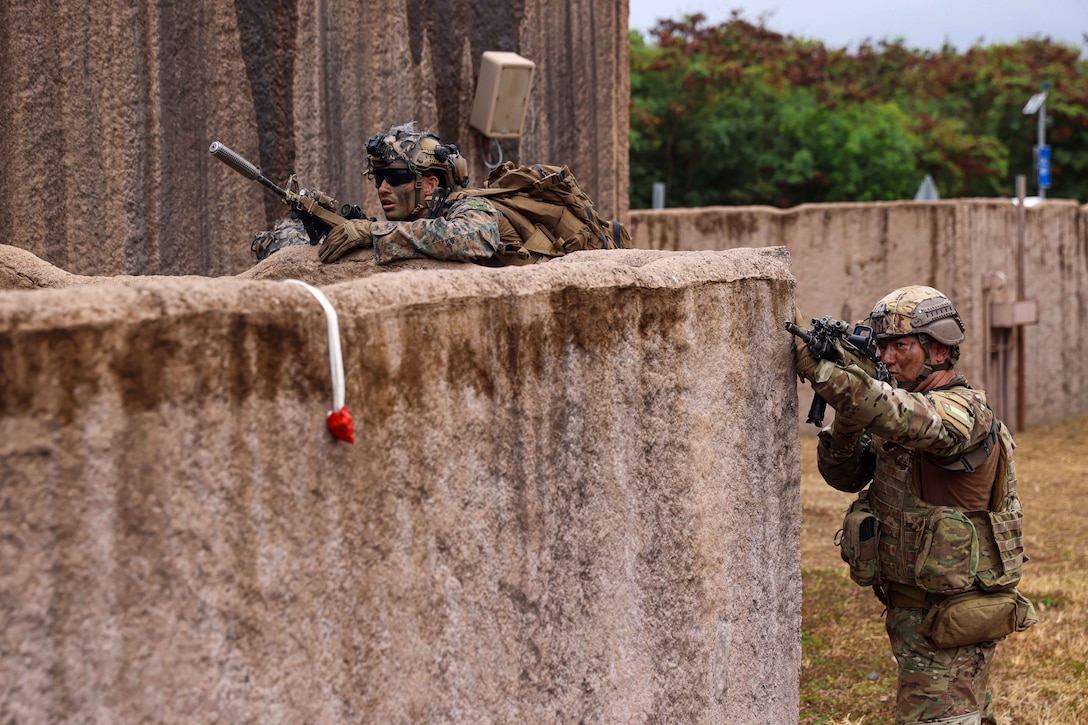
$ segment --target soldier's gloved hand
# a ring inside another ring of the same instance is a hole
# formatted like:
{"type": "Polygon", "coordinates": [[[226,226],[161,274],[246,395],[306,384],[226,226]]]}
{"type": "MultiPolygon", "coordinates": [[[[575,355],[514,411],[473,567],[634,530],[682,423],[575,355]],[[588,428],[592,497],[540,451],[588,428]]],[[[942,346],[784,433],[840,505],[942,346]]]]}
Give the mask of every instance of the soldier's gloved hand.
{"type": "MultiPolygon", "coordinates": [[[[794,345],[794,354],[797,374],[800,379],[812,381],[814,372],[817,366],[819,361],[813,357],[811,351],[803,340],[797,337],[793,337],[794,345]]],[[[795,324],[803,329],[805,326],[804,318],[799,313],[795,311],[795,324]]]]}
{"type": "Polygon", "coordinates": [[[815,371],[819,361],[813,357],[811,352],[806,344],[798,338],[795,338],[794,345],[794,355],[797,375],[802,380],[813,381],[815,371]]]}
{"type": "Polygon", "coordinates": [[[367,220],[351,220],[339,225],[329,232],[319,250],[319,258],[322,263],[329,263],[337,261],[356,248],[365,248],[373,245],[373,239],[371,233],[371,222],[367,220]]]}

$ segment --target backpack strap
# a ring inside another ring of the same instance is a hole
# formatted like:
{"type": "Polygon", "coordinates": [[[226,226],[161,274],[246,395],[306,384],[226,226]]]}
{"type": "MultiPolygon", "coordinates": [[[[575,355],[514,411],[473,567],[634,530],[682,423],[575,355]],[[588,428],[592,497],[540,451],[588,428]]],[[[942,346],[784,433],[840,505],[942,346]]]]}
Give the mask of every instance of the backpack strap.
{"type": "Polygon", "coordinates": [[[617,221],[611,221],[612,239],[614,248],[618,249],[622,248],[622,225],[617,221]]]}

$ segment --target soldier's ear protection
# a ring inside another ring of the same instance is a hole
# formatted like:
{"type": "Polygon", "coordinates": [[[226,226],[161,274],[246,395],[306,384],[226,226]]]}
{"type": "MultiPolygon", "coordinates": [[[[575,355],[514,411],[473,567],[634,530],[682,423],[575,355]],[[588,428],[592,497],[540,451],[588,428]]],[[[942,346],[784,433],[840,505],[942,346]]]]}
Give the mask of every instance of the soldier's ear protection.
{"type": "Polygon", "coordinates": [[[462,188],[467,187],[469,182],[468,173],[467,162],[462,156],[458,155],[454,161],[454,166],[455,182],[459,184],[462,188]]]}
{"type": "Polygon", "coordinates": [[[460,154],[455,144],[439,145],[433,152],[436,159],[441,163],[446,163],[450,164],[452,175],[453,183],[465,188],[468,183],[468,177],[467,162],[460,154]]]}
{"type": "Polygon", "coordinates": [[[452,184],[466,187],[468,183],[468,176],[467,163],[459,153],[456,144],[438,144],[431,152],[437,162],[446,166],[450,172],[452,184]]]}

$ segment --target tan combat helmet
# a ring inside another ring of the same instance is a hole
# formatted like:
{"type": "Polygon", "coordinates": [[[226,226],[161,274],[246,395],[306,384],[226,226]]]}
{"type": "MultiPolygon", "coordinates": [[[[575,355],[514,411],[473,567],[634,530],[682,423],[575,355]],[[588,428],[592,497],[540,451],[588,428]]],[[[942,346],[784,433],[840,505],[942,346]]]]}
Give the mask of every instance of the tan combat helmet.
{"type": "Polygon", "coordinates": [[[960,355],[959,345],[965,340],[965,327],[954,305],[949,298],[935,288],[919,285],[914,285],[898,289],[890,293],[877,302],[867,321],[877,340],[886,339],[908,335],[917,335],[926,353],[925,363],[920,374],[910,390],[936,369],[946,369],[956,365],[960,355]],[[930,340],[937,340],[949,347],[949,362],[933,367],[930,358],[930,340]]]}
{"type": "Polygon", "coordinates": [[[454,186],[466,187],[468,183],[467,163],[454,144],[443,144],[437,136],[429,132],[416,132],[412,122],[401,126],[395,126],[386,133],[374,135],[366,144],[367,158],[367,175],[373,177],[375,171],[390,169],[405,169],[414,173],[417,192],[415,207],[416,212],[428,207],[424,200],[419,198],[422,175],[432,174],[439,179],[440,188],[431,201],[428,216],[433,217],[441,213],[442,204],[454,186]]]}

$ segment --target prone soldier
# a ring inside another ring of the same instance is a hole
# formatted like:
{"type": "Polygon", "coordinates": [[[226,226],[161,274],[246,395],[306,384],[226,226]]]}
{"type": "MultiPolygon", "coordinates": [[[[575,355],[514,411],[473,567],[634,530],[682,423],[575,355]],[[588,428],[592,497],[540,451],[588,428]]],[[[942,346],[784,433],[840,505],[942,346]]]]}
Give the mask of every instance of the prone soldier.
{"type": "Polygon", "coordinates": [[[500,215],[490,203],[480,198],[460,198],[446,203],[453,188],[468,186],[467,164],[454,144],[445,144],[433,133],[415,131],[413,124],[405,124],[373,137],[367,143],[367,176],[374,180],[386,221],[374,221],[365,219],[347,220],[330,231],[319,251],[319,258],[326,263],[336,262],[357,248],[373,248],[377,264],[386,264],[397,260],[423,257],[486,263],[497,254],[500,242],[500,215]]]}

